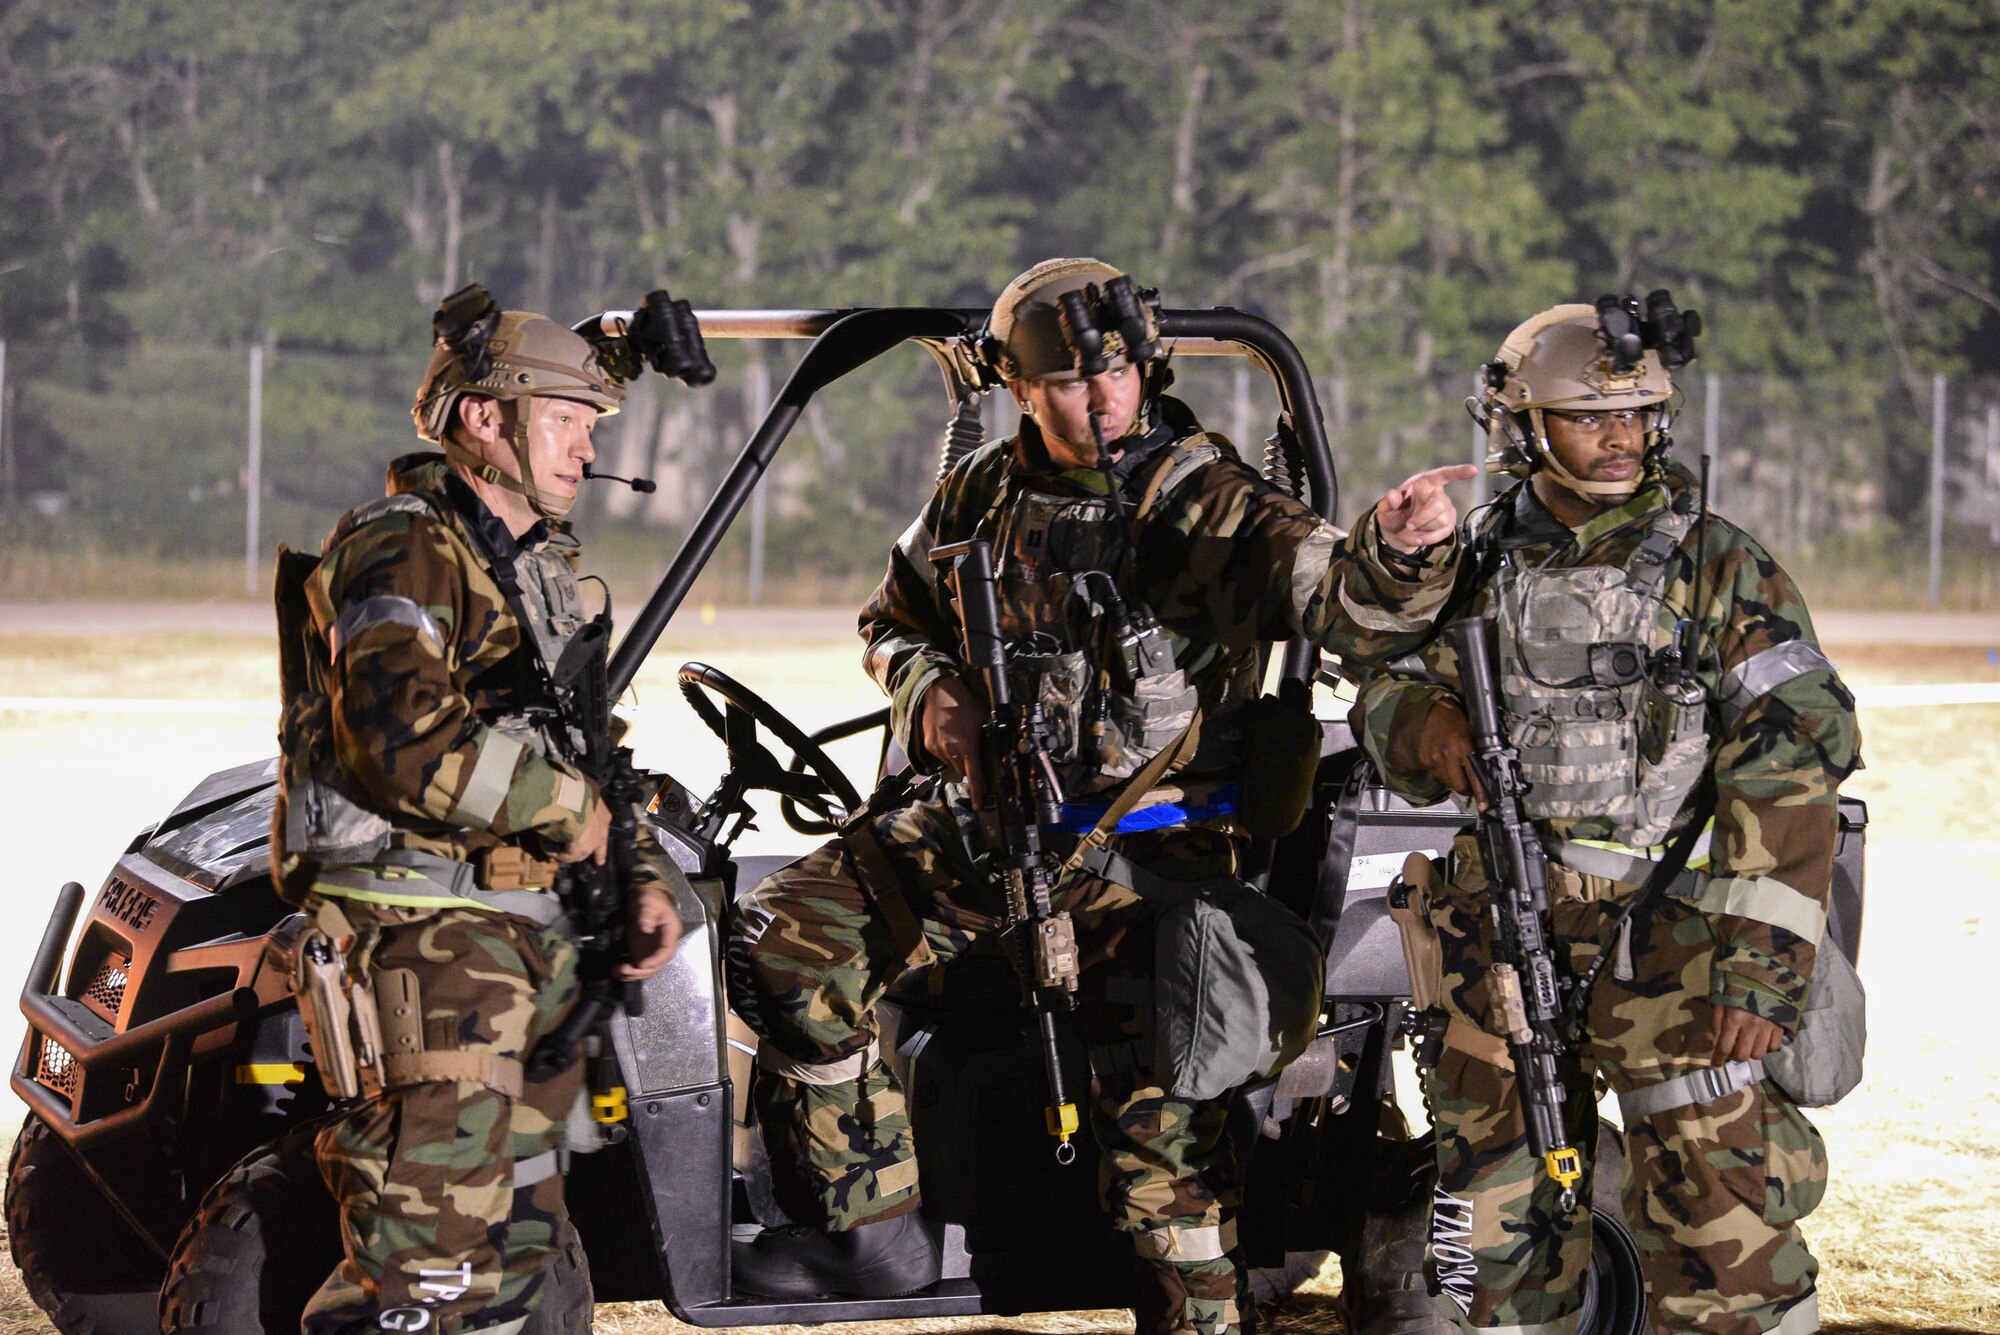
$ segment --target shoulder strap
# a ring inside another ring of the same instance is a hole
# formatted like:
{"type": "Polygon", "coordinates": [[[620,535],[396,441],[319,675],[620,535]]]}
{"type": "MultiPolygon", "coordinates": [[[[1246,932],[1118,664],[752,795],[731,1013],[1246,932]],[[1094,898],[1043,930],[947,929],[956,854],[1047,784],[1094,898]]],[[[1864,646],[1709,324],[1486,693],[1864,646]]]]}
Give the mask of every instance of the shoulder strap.
{"type": "Polygon", "coordinates": [[[1223,439],[1205,431],[1197,431],[1175,442],[1161,454],[1166,463],[1157,465],[1143,487],[1134,511],[1134,522],[1148,517],[1156,507],[1205,464],[1223,456],[1223,439]]]}
{"type": "Polygon", "coordinates": [[[1189,724],[1173,742],[1159,752],[1134,774],[1090,831],[1080,839],[1076,848],[1058,871],[1056,879],[1060,881],[1085,864],[1086,858],[1095,850],[1102,849],[1115,832],[1119,823],[1171,768],[1186,755],[1191,755],[1198,745],[1202,714],[1198,708],[1189,724]]]}

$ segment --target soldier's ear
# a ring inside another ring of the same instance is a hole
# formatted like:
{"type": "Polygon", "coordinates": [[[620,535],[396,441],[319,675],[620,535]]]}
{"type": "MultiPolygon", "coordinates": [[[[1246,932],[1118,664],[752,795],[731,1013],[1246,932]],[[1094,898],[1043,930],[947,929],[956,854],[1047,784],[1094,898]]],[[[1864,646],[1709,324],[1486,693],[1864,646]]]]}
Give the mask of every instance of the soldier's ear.
{"type": "Polygon", "coordinates": [[[475,395],[462,395],[454,405],[454,418],[453,427],[462,442],[468,444],[490,442],[498,437],[500,418],[498,401],[488,397],[475,395]]]}

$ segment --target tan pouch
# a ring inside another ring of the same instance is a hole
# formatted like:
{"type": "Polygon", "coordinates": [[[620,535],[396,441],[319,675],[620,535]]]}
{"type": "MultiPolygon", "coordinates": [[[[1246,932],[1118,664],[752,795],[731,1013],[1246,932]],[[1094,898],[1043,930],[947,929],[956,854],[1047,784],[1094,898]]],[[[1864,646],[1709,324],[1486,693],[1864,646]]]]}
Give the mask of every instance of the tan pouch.
{"type": "Polygon", "coordinates": [[[1399,931],[1411,988],[1413,1007],[1421,1012],[1438,1004],[1442,991],[1442,949],[1430,912],[1432,892],[1437,880],[1436,867],[1429,854],[1416,850],[1407,855],[1403,869],[1387,889],[1388,912],[1399,931]]]}

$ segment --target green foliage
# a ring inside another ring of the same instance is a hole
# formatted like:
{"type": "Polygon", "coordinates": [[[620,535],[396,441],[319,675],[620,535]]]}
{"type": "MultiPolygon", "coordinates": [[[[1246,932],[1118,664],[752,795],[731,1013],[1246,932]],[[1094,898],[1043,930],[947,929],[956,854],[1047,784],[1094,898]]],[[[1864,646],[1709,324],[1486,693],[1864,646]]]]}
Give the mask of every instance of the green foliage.
{"type": "MultiPolygon", "coordinates": [[[[665,286],[704,305],[983,304],[1011,273],[1050,253],[1097,253],[1160,285],[1174,304],[1235,304],[1266,312],[1296,338],[1315,370],[1354,498],[1414,465],[1465,453],[1461,388],[1511,325],[1553,302],[1666,284],[1709,316],[1702,368],[1853,385],[1797,410],[1826,415],[1842,475],[1916,513],[1929,375],[2000,369],[2000,14],[1988,0],[1432,0],[1249,0],[1221,9],[1187,0],[863,0],[831,7],[802,0],[327,0],[311,6],[121,0],[13,0],[0,20],[0,328],[20,392],[8,420],[15,492],[67,490],[75,514],[148,535],[161,551],[226,553],[240,523],[243,352],[268,348],[266,529],[303,541],[408,441],[405,411],[437,297],[476,277],[512,303],[571,317],[665,286]]],[[[788,450],[770,537],[796,566],[844,579],[919,502],[944,416],[933,373],[912,363],[827,399],[788,450]]],[[[782,348],[728,353],[732,383],[710,391],[699,442],[675,449],[692,487],[714,479],[793,355],[782,348]]]]}

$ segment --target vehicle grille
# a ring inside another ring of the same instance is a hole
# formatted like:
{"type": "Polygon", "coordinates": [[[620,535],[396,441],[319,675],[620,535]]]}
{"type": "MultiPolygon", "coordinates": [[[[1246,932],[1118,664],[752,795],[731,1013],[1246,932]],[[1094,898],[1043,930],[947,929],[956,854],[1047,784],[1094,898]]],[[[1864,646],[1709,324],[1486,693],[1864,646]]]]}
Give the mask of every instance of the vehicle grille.
{"type": "Polygon", "coordinates": [[[82,995],[81,1000],[108,1021],[116,1022],[129,977],[130,958],[115,953],[108,956],[92,978],[82,995]]]}
{"type": "Polygon", "coordinates": [[[77,1091],[79,1071],[72,1054],[53,1039],[42,1037],[37,1080],[45,1086],[73,1100],[77,1091]]]}

